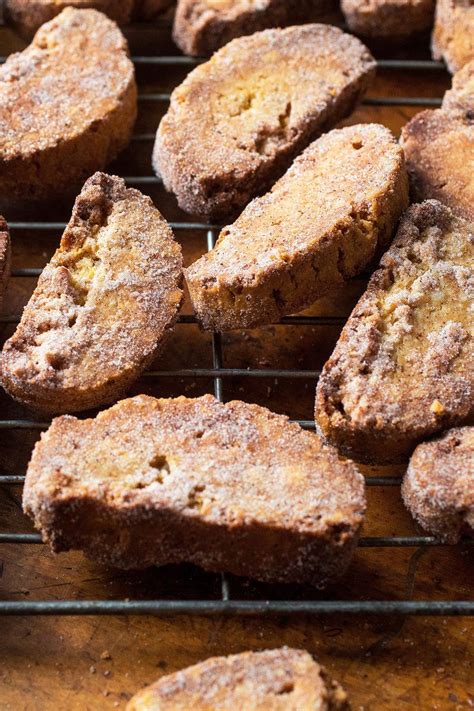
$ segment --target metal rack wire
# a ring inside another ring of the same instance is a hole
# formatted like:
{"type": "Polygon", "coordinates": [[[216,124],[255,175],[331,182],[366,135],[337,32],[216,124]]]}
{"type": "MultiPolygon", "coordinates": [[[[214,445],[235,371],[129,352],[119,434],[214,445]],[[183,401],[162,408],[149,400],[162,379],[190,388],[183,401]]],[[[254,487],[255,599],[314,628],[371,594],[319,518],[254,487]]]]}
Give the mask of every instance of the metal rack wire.
{"type": "MultiPolygon", "coordinates": [[[[220,599],[190,600],[115,600],[0,601],[0,615],[17,615],[176,614],[245,614],[250,615],[311,613],[315,614],[454,615],[474,615],[474,601],[350,600],[233,600],[230,580],[224,573],[221,577],[220,599]]],[[[275,368],[224,368],[221,336],[212,334],[212,367],[146,372],[144,378],[212,378],[215,398],[224,401],[225,383],[232,378],[258,378],[303,379],[315,382],[319,375],[319,371],[275,368]]],[[[359,544],[361,548],[391,547],[402,548],[431,547],[443,545],[431,536],[379,536],[362,538],[359,544]]],[[[435,107],[440,105],[441,99],[418,97],[385,97],[368,99],[364,103],[371,106],[398,106],[435,107]]],[[[437,71],[445,68],[440,62],[413,60],[379,60],[379,68],[412,71],[437,71]]],[[[183,66],[191,68],[202,60],[176,56],[136,56],[132,58],[136,65],[183,66]]],[[[293,316],[282,319],[280,323],[290,326],[342,326],[345,319],[337,317],[293,316]]],[[[173,229],[202,231],[207,235],[207,249],[212,249],[220,226],[189,221],[171,223],[173,229]]],[[[63,229],[66,225],[61,222],[35,221],[10,222],[11,231],[30,230],[40,233],[63,229]]],[[[0,419],[0,430],[42,430],[47,428],[49,423],[23,419],[0,419]]],[[[0,544],[41,544],[41,535],[33,533],[2,533],[0,537],[0,544]]],[[[367,486],[400,486],[400,477],[366,477],[367,486]]],[[[160,182],[158,177],[141,175],[125,177],[128,184],[136,186],[154,185],[160,182]]],[[[24,475],[0,473],[0,486],[22,486],[24,475]]],[[[168,102],[168,93],[139,94],[140,102],[168,102]]],[[[12,276],[17,278],[38,276],[42,270],[24,267],[14,270],[12,276]]],[[[154,134],[134,134],[133,141],[153,141],[154,134]]],[[[18,315],[0,317],[0,324],[15,324],[18,320],[18,315]]],[[[305,429],[315,429],[314,420],[295,420],[305,429]]],[[[192,316],[180,316],[180,324],[196,324],[196,319],[192,316]]],[[[464,545],[472,545],[474,540],[465,540],[464,545]]]]}

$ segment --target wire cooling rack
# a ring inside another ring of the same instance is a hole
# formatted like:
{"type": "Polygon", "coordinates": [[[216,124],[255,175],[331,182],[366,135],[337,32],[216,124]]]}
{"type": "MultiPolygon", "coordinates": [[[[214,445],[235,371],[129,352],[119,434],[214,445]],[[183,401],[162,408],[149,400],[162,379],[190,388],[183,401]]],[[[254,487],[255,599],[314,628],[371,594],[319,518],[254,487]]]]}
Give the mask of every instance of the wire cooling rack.
{"type": "MultiPolygon", "coordinates": [[[[220,598],[210,599],[98,600],[0,601],[0,615],[44,615],[191,614],[244,614],[251,615],[312,613],[316,614],[439,615],[474,615],[474,601],[384,600],[355,600],[233,599],[231,577],[221,574],[220,598]]],[[[226,380],[237,378],[305,379],[315,383],[320,371],[276,368],[229,368],[223,366],[223,348],[220,334],[212,334],[212,367],[150,371],[141,376],[145,378],[212,378],[215,397],[223,401],[226,380]]],[[[362,548],[426,548],[446,545],[429,536],[385,536],[363,537],[358,544],[362,548]]],[[[364,104],[369,106],[396,107],[438,107],[442,100],[438,98],[391,96],[365,99],[364,104]]],[[[382,59],[377,61],[379,69],[411,72],[444,70],[444,64],[428,60],[396,59],[382,59]]],[[[179,56],[132,56],[135,66],[183,67],[191,69],[202,60],[179,56]]],[[[207,249],[212,249],[221,226],[191,221],[170,222],[174,231],[195,230],[205,236],[207,249]]],[[[342,326],[346,319],[332,316],[300,316],[285,317],[280,323],[289,326],[342,326]]],[[[26,220],[9,222],[11,231],[27,230],[40,233],[64,229],[65,223],[59,222],[26,220]]],[[[0,430],[45,430],[50,424],[29,419],[0,419],[0,430]]],[[[7,533],[0,533],[0,544],[42,544],[41,535],[33,533],[7,533]]],[[[124,176],[127,184],[144,189],[161,182],[158,177],[146,175],[124,176]]],[[[400,486],[400,477],[366,476],[366,484],[371,487],[400,486]]],[[[168,103],[170,93],[139,93],[139,101],[143,111],[150,102],[168,103]]],[[[0,486],[22,486],[24,475],[0,473],[0,486]]],[[[42,269],[22,267],[12,271],[13,278],[37,277],[42,269]]],[[[132,142],[153,142],[155,133],[135,133],[132,142]]],[[[13,324],[18,323],[19,315],[0,316],[0,324],[13,324]]],[[[180,324],[191,325],[198,323],[193,316],[182,315],[179,320],[180,324]]],[[[306,429],[315,429],[313,420],[294,420],[306,429]]],[[[467,539],[463,545],[472,546],[474,541],[467,539]]],[[[6,58],[0,57],[0,64],[6,58]]]]}

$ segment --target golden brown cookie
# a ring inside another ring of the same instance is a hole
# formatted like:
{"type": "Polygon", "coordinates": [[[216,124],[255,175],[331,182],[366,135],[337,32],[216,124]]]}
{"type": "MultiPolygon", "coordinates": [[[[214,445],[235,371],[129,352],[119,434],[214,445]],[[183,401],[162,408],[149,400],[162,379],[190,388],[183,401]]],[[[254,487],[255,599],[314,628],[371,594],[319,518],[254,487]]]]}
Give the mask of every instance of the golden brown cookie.
{"type": "Polygon", "coordinates": [[[356,34],[368,38],[392,42],[400,42],[432,28],[435,5],[434,0],[341,0],[341,8],[344,14],[349,29],[356,34]]]}
{"type": "Polygon", "coordinates": [[[468,63],[453,76],[451,89],[445,93],[442,103],[442,110],[452,112],[453,119],[470,120],[474,111],[474,60],[468,63]]]}
{"type": "Polygon", "coordinates": [[[340,461],[334,449],[322,443],[318,436],[259,406],[236,401],[224,404],[209,395],[195,399],[180,398],[160,400],[143,395],[123,401],[90,420],[79,420],[70,416],[56,418],[35,448],[28,470],[23,497],[24,508],[55,552],[78,548],[98,562],[126,569],[139,569],[154,565],[189,562],[211,571],[227,571],[265,581],[306,582],[320,587],[340,576],[347,567],[356,544],[365,509],[364,480],[352,463],[340,461]]]}
{"type": "Polygon", "coordinates": [[[296,3],[284,0],[235,0],[178,0],[173,29],[173,39],[185,54],[196,56],[208,56],[233,39],[273,27],[284,27],[289,25],[314,21],[321,18],[330,8],[332,4],[331,0],[300,0],[296,3]]]}
{"type": "Polygon", "coordinates": [[[223,229],[215,248],[184,271],[196,314],[205,329],[220,331],[236,328],[251,328],[278,320],[282,316],[300,311],[359,272],[370,262],[379,248],[387,245],[408,202],[408,183],[402,150],[389,130],[378,124],[362,124],[329,132],[310,145],[268,194],[251,202],[234,224],[223,229]]]}
{"type": "Polygon", "coordinates": [[[7,211],[32,203],[38,203],[70,193],[96,170],[102,168],[126,146],[130,138],[136,114],[136,88],[133,65],[129,59],[127,43],[115,23],[97,11],[66,8],[56,18],[42,26],[29,47],[20,53],[11,55],[0,69],[0,209],[7,211]]]}
{"type": "Polygon", "coordinates": [[[4,5],[5,21],[15,29],[24,39],[31,39],[40,26],[56,17],[65,7],[73,7],[79,9],[86,9],[91,8],[101,11],[119,24],[126,24],[130,19],[135,0],[5,0],[4,5]]]}
{"type": "Polygon", "coordinates": [[[150,199],[133,189],[127,189],[122,179],[99,173],[88,180],[76,201],[71,219],[62,237],[60,247],[42,273],[14,334],[4,346],[1,358],[2,384],[13,397],[36,409],[51,413],[69,412],[86,409],[116,400],[153,360],[169,333],[177,317],[182,298],[182,257],[179,245],[174,241],[172,231],[150,199]]]}
{"type": "Polygon", "coordinates": [[[236,214],[257,194],[262,194],[287,168],[295,156],[320,134],[334,125],[352,110],[374,76],[375,63],[369,52],[358,40],[335,27],[314,24],[303,26],[270,30],[234,40],[216,53],[211,60],[195,68],[172,94],[170,107],[159,126],[152,161],[167,190],[174,192],[181,207],[187,211],[212,219],[226,219],[236,214]]]}
{"type": "Polygon", "coordinates": [[[434,198],[448,205],[452,210],[468,219],[474,219],[474,61],[466,65],[453,77],[453,88],[445,94],[441,109],[420,112],[402,129],[401,142],[405,155],[413,199],[418,200],[434,198]]]}
{"type": "Polygon", "coordinates": [[[470,422],[474,416],[474,326],[472,306],[474,298],[474,232],[472,223],[456,217],[450,209],[434,200],[410,207],[402,220],[397,235],[344,328],[332,355],[324,367],[317,389],[315,417],[320,430],[340,451],[360,461],[383,463],[402,461],[408,457],[419,442],[451,426],[470,422]]]}
{"type": "Polygon", "coordinates": [[[196,711],[208,711],[215,709],[221,711],[348,711],[349,707],[346,694],[339,684],[331,679],[326,671],[306,651],[281,647],[283,648],[256,652],[246,652],[225,657],[214,657],[183,670],[163,677],[153,684],[137,693],[127,705],[127,711],[174,711],[189,709],[196,711]]]}
{"type": "Polygon", "coordinates": [[[456,544],[463,535],[472,535],[474,531],[474,427],[452,428],[438,439],[419,445],[411,457],[409,467],[403,481],[402,494],[406,506],[421,526],[441,540],[456,544]]]}
{"type": "Polygon", "coordinates": [[[474,3],[470,0],[437,0],[435,22],[432,38],[432,48],[433,58],[438,60],[443,59],[451,73],[456,72],[466,64],[474,59],[474,3]]]}

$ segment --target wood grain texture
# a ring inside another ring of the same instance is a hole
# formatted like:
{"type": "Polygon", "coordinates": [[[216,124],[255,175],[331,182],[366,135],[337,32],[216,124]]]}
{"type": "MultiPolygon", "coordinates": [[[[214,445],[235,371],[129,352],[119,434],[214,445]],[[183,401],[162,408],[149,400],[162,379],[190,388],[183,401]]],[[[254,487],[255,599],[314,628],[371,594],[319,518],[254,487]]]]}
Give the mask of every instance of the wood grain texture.
{"type": "MultiPolygon", "coordinates": [[[[472,660],[474,648],[474,624],[471,618],[354,617],[335,615],[328,617],[231,618],[177,617],[14,617],[0,619],[0,708],[19,711],[123,709],[128,697],[160,676],[214,655],[262,649],[286,644],[307,649],[348,689],[355,710],[445,709],[455,711],[474,707],[472,660]]],[[[220,578],[191,567],[172,567],[133,574],[107,569],[87,562],[79,552],[53,557],[44,546],[5,545],[0,546],[0,600],[220,598],[220,578]]],[[[360,549],[342,583],[323,593],[286,587],[272,588],[232,577],[231,594],[234,599],[298,597],[311,599],[471,599],[474,585],[473,548],[461,547],[410,549],[360,549]]],[[[257,330],[223,335],[224,365],[238,367],[318,369],[331,352],[340,330],[335,327],[295,326],[270,326],[257,330]]],[[[312,419],[315,385],[313,380],[225,379],[223,395],[259,403],[297,418],[312,419]]],[[[368,490],[369,507],[365,535],[410,535],[417,530],[403,507],[398,487],[375,487],[368,490]]],[[[212,367],[211,338],[194,326],[180,325],[155,368],[212,367]]],[[[380,72],[371,96],[441,96],[450,81],[443,72],[394,72],[380,72]]],[[[33,232],[13,230],[13,268],[44,266],[58,242],[59,231],[33,232]]],[[[0,429],[0,473],[23,474],[38,432],[0,429]]],[[[151,380],[143,377],[132,390],[163,396],[212,392],[212,379],[199,378],[151,380]]],[[[22,532],[32,530],[21,512],[21,487],[0,487],[0,532],[22,532]]],[[[396,132],[417,110],[406,107],[362,107],[344,124],[378,120],[396,132]]],[[[134,143],[109,171],[127,175],[151,175],[151,142],[134,143]]],[[[354,281],[341,291],[317,303],[308,313],[346,316],[364,288],[364,281],[354,281]]],[[[185,75],[187,68],[138,67],[140,90],[166,92],[185,75]]],[[[166,33],[151,29],[143,31],[130,30],[132,53],[175,52],[166,33]]],[[[12,278],[9,287],[3,314],[19,314],[34,286],[35,279],[12,278]]],[[[167,104],[142,102],[136,132],[153,132],[167,104]]],[[[188,265],[205,250],[205,232],[177,232],[188,265]]],[[[188,219],[158,185],[145,187],[167,219],[188,219]]],[[[32,416],[0,392],[0,419],[32,416]]],[[[0,30],[0,55],[20,47],[16,39],[5,30],[0,30]]],[[[364,470],[369,475],[401,475],[404,467],[364,470]]],[[[12,332],[13,325],[0,325],[2,341],[12,332]]],[[[67,209],[47,216],[55,220],[68,218],[67,209]]],[[[191,313],[188,300],[183,313],[191,313]]]]}

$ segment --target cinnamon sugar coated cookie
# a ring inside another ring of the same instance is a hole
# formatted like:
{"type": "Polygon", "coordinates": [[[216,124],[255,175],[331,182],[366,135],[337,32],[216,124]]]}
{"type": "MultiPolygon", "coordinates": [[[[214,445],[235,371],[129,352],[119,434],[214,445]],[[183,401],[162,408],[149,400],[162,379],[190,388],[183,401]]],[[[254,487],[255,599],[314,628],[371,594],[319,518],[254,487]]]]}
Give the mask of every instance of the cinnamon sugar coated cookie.
{"type": "Polygon", "coordinates": [[[414,517],[423,528],[443,541],[455,543],[464,535],[472,535],[474,531],[474,427],[465,427],[450,429],[438,439],[419,445],[410,459],[410,464],[402,484],[402,493],[405,504],[414,517]]]}
{"type": "Polygon", "coordinates": [[[433,58],[438,60],[443,59],[452,73],[456,72],[469,62],[474,60],[474,2],[470,0],[437,0],[435,23],[432,38],[432,46],[433,58]]]}
{"type": "Polygon", "coordinates": [[[461,216],[474,221],[474,60],[464,66],[453,78],[452,89],[445,94],[441,109],[424,111],[417,114],[402,130],[401,142],[405,155],[413,199],[418,200],[434,198],[444,203],[461,216]]]}
{"type": "Polygon", "coordinates": [[[262,407],[237,401],[223,404],[210,395],[197,398],[156,399],[145,395],[122,401],[93,419],[81,420],[68,416],[57,418],[36,446],[28,468],[23,499],[24,509],[55,552],[78,548],[95,561],[125,569],[139,569],[154,565],[189,562],[211,571],[225,571],[271,582],[304,582],[321,587],[343,574],[356,545],[365,510],[364,479],[351,462],[340,461],[334,449],[322,443],[317,436],[262,407]]]}
{"type": "Polygon", "coordinates": [[[383,40],[393,43],[404,40],[422,32],[430,29],[432,25],[435,6],[434,0],[341,0],[341,7],[350,31],[367,38],[383,40]]]}
{"type": "Polygon", "coordinates": [[[324,368],[318,384],[315,417],[320,430],[341,452],[358,460],[374,463],[398,462],[407,458],[419,442],[454,425],[468,423],[474,418],[474,324],[472,308],[474,297],[474,231],[472,223],[456,217],[450,209],[434,200],[410,207],[402,219],[398,233],[345,326],[334,351],[324,368]]]}
{"type": "Polygon", "coordinates": [[[318,20],[334,6],[333,0],[299,0],[293,3],[286,0],[178,0],[173,29],[173,39],[185,54],[197,56],[208,56],[235,38],[273,27],[283,27],[294,24],[307,23],[318,20]]]}
{"type": "Polygon", "coordinates": [[[5,343],[1,357],[2,385],[14,398],[36,409],[51,413],[69,412],[86,409],[117,399],[152,361],[167,338],[177,317],[182,298],[182,258],[180,246],[174,241],[172,231],[150,199],[136,190],[127,189],[122,179],[99,173],[88,180],[76,201],[71,219],[61,239],[61,245],[43,271],[14,335],[5,343]]]}
{"type": "Polygon", "coordinates": [[[268,194],[251,202],[234,224],[224,228],[214,249],[204,255],[184,272],[198,319],[205,328],[216,331],[238,328],[250,328],[277,320],[282,316],[300,311],[356,274],[368,264],[378,249],[387,245],[408,202],[408,183],[402,151],[389,129],[377,124],[362,124],[329,132],[310,145],[268,194]]]}
{"type": "Polygon", "coordinates": [[[214,220],[226,219],[234,215],[256,195],[264,192],[287,168],[295,156],[315,138],[350,113],[374,76],[375,62],[367,49],[358,40],[335,27],[313,24],[304,26],[270,30],[234,40],[220,50],[207,62],[195,68],[172,94],[170,106],[159,126],[153,156],[154,169],[162,178],[166,189],[173,192],[183,210],[214,220]]]}
{"type": "Polygon", "coordinates": [[[134,0],[4,0],[5,22],[10,25],[24,38],[30,39],[43,24],[51,20],[67,7],[73,7],[77,9],[88,9],[92,8],[102,12],[119,24],[124,24],[130,21],[134,0]]]}
{"type": "Polygon", "coordinates": [[[98,11],[67,8],[54,19],[41,27],[30,46],[21,53],[10,55],[0,69],[0,208],[7,216],[10,210],[69,194],[96,170],[102,168],[118,154],[129,142],[136,114],[136,88],[133,65],[128,56],[127,43],[115,23],[98,11]]]}
{"type": "Polygon", "coordinates": [[[240,709],[247,711],[350,711],[346,693],[306,651],[281,647],[283,648],[256,652],[246,652],[225,657],[214,657],[183,670],[163,677],[150,686],[137,693],[127,705],[127,711],[175,711],[187,709],[198,711],[236,711],[240,709]]]}

